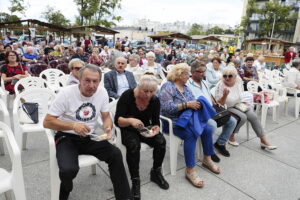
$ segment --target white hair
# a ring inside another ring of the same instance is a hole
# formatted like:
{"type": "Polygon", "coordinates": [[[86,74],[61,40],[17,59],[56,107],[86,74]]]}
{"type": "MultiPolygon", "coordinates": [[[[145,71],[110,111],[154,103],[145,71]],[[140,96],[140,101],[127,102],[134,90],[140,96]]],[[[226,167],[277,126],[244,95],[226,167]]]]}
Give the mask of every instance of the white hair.
{"type": "Polygon", "coordinates": [[[156,77],[152,75],[143,75],[140,79],[138,83],[138,87],[140,88],[145,87],[151,87],[155,88],[156,91],[158,86],[158,81],[156,77]]]}
{"type": "Polygon", "coordinates": [[[146,55],[146,58],[150,57],[154,57],[155,59],[155,54],[154,53],[150,51],[150,53],[149,51],[146,55]]]}

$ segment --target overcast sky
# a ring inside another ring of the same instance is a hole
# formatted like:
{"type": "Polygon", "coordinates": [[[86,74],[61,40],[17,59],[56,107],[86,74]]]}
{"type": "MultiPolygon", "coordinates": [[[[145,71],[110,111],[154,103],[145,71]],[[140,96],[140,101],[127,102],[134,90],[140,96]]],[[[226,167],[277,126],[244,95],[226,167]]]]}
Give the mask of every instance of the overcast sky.
{"type": "MultiPolygon", "coordinates": [[[[153,21],[167,22],[182,21],[193,23],[208,24],[226,24],[233,26],[240,23],[243,5],[243,0],[122,0],[122,9],[116,11],[117,14],[123,17],[123,19],[120,23],[120,25],[131,25],[135,19],[147,18],[153,21]]],[[[73,0],[25,0],[30,6],[26,12],[26,16],[23,18],[29,18],[40,19],[41,14],[45,9],[47,5],[49,5],[58,9],[69,19],[73,22],[75,17],[78,13],[77,8],[73,0]]],[[[0,0],[0,12],[8,12],[7,7],[10,5],[8,0],[0,0]]]]}

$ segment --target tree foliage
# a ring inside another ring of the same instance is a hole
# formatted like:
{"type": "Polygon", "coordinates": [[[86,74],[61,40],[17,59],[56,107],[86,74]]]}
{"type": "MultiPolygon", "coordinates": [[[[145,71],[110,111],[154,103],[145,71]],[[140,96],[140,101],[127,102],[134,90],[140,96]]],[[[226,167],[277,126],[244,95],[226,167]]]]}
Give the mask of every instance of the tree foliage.
{"type": "Polygon", "coordinates": [[[49,6],[49,5],[45,8],[47,9],[43,12],[41,17],[43,18],[49,23],[61,26],[69,26],[70,24],[70,20],[67,19],[60,11],[55,9],[55,8],[49,6]]]}
{"type": "Polygon", "coordinates": [[[187,35],[202,35],[204,33],[203,28],[203,26],[199,24],[196,23],[192,24],[192,25],[190,29],[187,33],[187,35]]]}
{"type": "Polygon", "coordinates": [[[10,0],[11,5],[12,6],[8,7],[8,11],[9,10],[11,15],[13,15],[13,13],[20,13],[24,15],[27,8],[27,6],[25,4],[24,0],[10,0]]]}
{"type": "Polygon", "coordinates": [[[290,30],[294,28],[296,24],[297,18],[297,13],[291,11],[294,9],[290,6],[285,5],[281,5],[278,0],[272,2],[267,2],[264,7],[260,8],[262,9],[257,9],[257,13],[259,14],[259,31],[258,33],[260,37],[264,36],[271,37],[273,24],[275,17],[275,23],[273,37],[279,37],[282,35],[282,31],[286,30],[290,30]]]}
{"type": "Polygon", "coordinates": [[[0,23],[13,21],[17,21],[21,20],[19,17],[15,15],[11,15],[7,13],[1,12],[0,13],[0,23]]]}
{"type": "Polygon", "coordinates": [[[116,24],[114,23],[121,20],[121,16],[118,16],[114,15],[114,10],[121,7],[121,3],[120,5],[121,0],[74,0],[78,7],[79,12],[79,16],[77,17],[76,18],[76,24],[81,25],[102,25],[106,27],[110,27],[116,24]]]}
{"type": "Polygon", "coordinates": [[[206,33],[207,35],[212,34],[224,34],[224,30],[222,28],[218,26],[215,26],[211,28],[206,31],[206,33]]]}

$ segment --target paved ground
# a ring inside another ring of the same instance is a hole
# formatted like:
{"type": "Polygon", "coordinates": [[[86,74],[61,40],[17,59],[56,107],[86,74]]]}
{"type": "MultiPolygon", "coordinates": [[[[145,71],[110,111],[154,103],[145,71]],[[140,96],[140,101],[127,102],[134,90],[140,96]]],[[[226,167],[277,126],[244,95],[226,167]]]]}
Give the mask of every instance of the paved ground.
{"type": "MultiPolygon", "coordinates": [[[[142,182],[142,200],[161,200],[159,199],[170,200],[183,199],[188,200],[200,199],[215,200],[246,200],[250,199],[265,200],[296,200],[300,199],[300,153],[300,120],[296,120],[293,116],[293,105],[290,103],[288,116],[284,116],[283,112],[283,108],[280,109],[278,123],[271,121],[271,110],[267,118],[267,124],[266,128],[267,136],[271,143],[277,145],[278,149],[270,152],[260,149],[259,142],[251,128],[250,135],[250,140],[246,142],[246,128],[242,127],[241,132],[236,139],[242,144],[238,147],[228,147],[232,157],[226,158],[220,155],[221,161],[219,165],[222,171],[220,175],[216,175],[201,167],[201,162],[197,163],[197,170],[206,184],[204,188],[200,189],[193,187],[184,177],[184,160],[182,151],[182,147],[179,148],[177,172],[176,176],[170,176],[169,155],[169,148],[167,152],[164,163],[164,172],[170,184],[170,189],[166,191],[160,189],[153,183],[149,181],[149,172],[152,166],[151,151],[142,152],[141,159],[140,170],[142,182]]],[[[28,138],[28,149],[22,152],[22,160],[27,199],[30,200],[50,200],[49,158],[47,138],[42,132],[41,134],[31,134],[28,138]]],[[[82,168],[74,182],[74,188],[69,200],[99,200],[114,199],[111,183],[108,174],[107,166],[103,163],[99,167],[95,176],[90,174],[90,168],[82,168]]],[[[7,154],[4,156],[0,156],[0,167],[10,168],[10,162],[7,154]]],[[[4,199],[4,195],[0,195],[0,200],[4,199]]]]}

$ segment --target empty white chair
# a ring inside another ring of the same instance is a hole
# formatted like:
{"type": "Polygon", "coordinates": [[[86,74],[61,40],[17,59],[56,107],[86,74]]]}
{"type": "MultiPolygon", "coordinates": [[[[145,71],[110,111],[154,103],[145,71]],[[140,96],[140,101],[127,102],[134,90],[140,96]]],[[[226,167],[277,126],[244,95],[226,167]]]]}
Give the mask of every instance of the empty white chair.
{"type": "Polygon", "coordinates": [[[34,88],[32,89],[28,89],[17,95],[14,102],[13,111],[14,130],[16,139],[18,144],[22,149],[26,149],[27,132],[28,133],[34,133],[41,132],[45,131],[45,130],[42,123],[43,123],[44,118],[48,111],[48,108],[50,104],[54,99],[55,98],[55,94],[50,90],[46,88],[34,88]],[[38,111],[39,117],[39,122],[36,124],[29,124],[21,123],[19,119],[19,109],[21,105],[21,101],[20,100],[21,98],[27,102],[39,103],[38,111]]]}
{"type": "Polygon", "coordinates": [[[30,77],[32,76],[21,79],[16,83],[14,87],[15,93],[17,95],[21,92],[18,89],[18,88],[21,84],[24,89],[22,91],[34,88],[47,88],[47,84],[45,80],[41,78],[37,77],[30,77]]]}
{"type": "MultiPolygon", "coordinates": [[[[56,157],[56,150],[54,138],[54,131],[49,129],[45,129],[49,144],[50,162],[50,174],[51,200],[57,200],[59,199],[60,181],[59,174],[59,170],[56,157]]],[[[93,176],[94,175],[96,174],[96,164],[99,164],[100,162],[96,157],[89,155],[80,155],[79,158],[79,166],[80,168],[84,167],[91,166],[93,176]]]]}
{"type": "Polygon", "coordinates": [[[67,85],[67,81],[68,81],[70,75],[68,74],[66,74],[58,77],[58,81],[61,87],[65,87],[67,85]]]}
{"type": "Polygon", "coordinates": [[[66,74],[62,71],[57,69],[47,69],[43,71],[42,71],[39,76],[41,78],[45,78],[46,82],[48,83],[48,87],[54,92],[57,92],[59,90],[60,86],[59,77],[64,75],[66,74]]]}
{"type": "Polygon", "coordinates": [[[0,131],[4,138],[11,161],[12,165],[11,171],[8,171],[2,168],[0,168],[0,194],[5,193],[6,198],[7,197],[11,197],[10,192],[11,191],[13,191],[16,200],[26,200],[26,196],[25,191],[23,175],[20,150],[16,142],[13,134],[11,130],[7,125],[2,122],[0,122],[0,131]]]}

